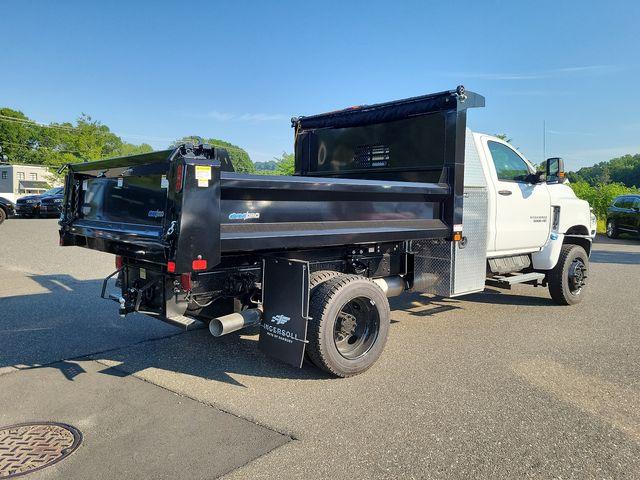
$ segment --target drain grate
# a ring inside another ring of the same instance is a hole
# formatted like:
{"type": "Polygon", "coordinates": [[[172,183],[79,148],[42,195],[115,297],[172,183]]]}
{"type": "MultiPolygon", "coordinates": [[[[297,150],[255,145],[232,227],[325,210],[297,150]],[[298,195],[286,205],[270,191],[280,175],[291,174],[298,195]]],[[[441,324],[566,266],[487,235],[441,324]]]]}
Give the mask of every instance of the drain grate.
{"type": "Polygon", "coordinates": [[[12,478],[51,466],[71,454],[80,444],[82,436],[78,430],[71,426],[59,423],[47,422],[34,422],[0,427],[0,479],[12,478]]]}

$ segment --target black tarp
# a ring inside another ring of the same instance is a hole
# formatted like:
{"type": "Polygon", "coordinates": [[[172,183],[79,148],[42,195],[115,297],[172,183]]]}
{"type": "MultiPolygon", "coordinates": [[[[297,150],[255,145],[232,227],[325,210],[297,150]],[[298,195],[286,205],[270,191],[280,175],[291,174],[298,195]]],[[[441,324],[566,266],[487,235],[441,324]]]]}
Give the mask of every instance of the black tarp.
{"type": "Polygon", "coordinates": [[[389,122],[415,116],[446,110],[460,110],[468,108],[483,107],[485,102],[483,96],[470,92],[464,92],[463,96],[459,95],[457,90],[452,90],[389,102],[371,105],[366,105],[310,116],[304,116],[293,120],[293,126],[303,130],[323,128],[339,128],[389,122]]]}

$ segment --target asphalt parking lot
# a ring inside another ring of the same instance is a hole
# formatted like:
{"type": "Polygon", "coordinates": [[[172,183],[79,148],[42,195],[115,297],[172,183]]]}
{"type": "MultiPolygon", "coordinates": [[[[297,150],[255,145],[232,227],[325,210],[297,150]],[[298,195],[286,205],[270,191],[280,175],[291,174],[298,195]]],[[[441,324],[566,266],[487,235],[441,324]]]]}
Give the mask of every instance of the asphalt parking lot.
{"type": "Polygon", "coordinates": [[[11,219],[0,226],[0,426],[31,420],[51,420],[73,424],[84,433],[83,444],[75,453],[54,466],[30,475],[38,478],[344,478],[639,478],[640,466],[640,240],[629,238],[614,241],[598,238],[592,258],[589,292],[583,303],[573,307],[554,306],[546,289],[519,286],[509,292],[491,291],[455,300],[409,295],[393,299],[390,337],[383,357],[365,374],[348,379],[331,379],[308,364],[298,370],[264,356],[257,348],[257,336],[233,334],[216,340],[204,329],[186,332],[138,314],[120,320],[115,303],[99,299],[101,279],[113,270],[113,257],[96,251],[57,247],[56,221],[11,219]]]}

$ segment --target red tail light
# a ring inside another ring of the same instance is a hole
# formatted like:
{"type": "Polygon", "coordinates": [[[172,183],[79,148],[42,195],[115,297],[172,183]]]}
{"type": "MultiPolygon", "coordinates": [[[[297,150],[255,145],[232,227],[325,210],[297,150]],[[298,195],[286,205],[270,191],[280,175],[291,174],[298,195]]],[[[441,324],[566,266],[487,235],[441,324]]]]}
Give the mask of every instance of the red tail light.
{"type": "Polygon", "coordinates": [[[180,275],[180,282],[181,286],[184,291],[189,291],[192,289],[191,274],[189,273],[185,273],[180,275]]]}
{"type": "Polygon", "coordinates": [[[121,269],[123,266],[123,257],[119,255],[116,255],[115,258],[115,266],[117,270],[121,269]]]}
{"type": "Polygon", "coordinates": [[[182,163],[177,166],[176,170],[175,189],[177,193],[181,191],[183,182],[183,169],[184,167],[182,163]]]}
{"type": "Polygon", "coordinates": [[[171,261],[170,260],[167,264],[167,271],[170,273],[174,273],[176,269],[176,265],[175,262],[171,261]]]}
{"type": "Polygon", "coordinates": [[[192,268],[194,271],[205,270],[207,269],[207,260],[205,259],[197,259],[192,261],[192,268]]]}

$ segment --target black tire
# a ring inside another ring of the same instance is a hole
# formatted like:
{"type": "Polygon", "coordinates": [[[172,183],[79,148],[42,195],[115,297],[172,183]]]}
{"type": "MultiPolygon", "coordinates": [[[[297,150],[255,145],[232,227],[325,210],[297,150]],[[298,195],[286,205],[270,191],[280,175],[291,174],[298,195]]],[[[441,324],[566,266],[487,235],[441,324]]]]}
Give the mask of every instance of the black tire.
{"type": "Polygon", "coordinates": [[[338,275],[319,284],[313,289],[310,300],[308,329],[307,334],[308,343],[307,348],[308,356],[316,366],[338,377],[347,377],[364,372],[380,357],[386,343],[390,321],[390,310],[388,300],[380,287],[367,278],[355,275],[338,275]]]}
{"type": "Polygon", "coordinates": [[[614,239],[618,238],[619,232],[613,220],[608,219],[607,221],[606,228],[606,236],[609,238],[614,239]]]}
{"type": "Polygon", "coordinates": [[[7,218],[7,214],[3,208],[0,208],[0,224],[2,224],[6,219],[7,218]]]}
{"type": "Polygon", "coordinates": [[[336,277],[342,275],[342,273],[337,271],[327,270],[322,270],[318,271],[312,272],[309,280],[309,287],[310,291],[320,284],[328,280],[336,277]]]}
{"type": "Polygon", "coordinates": [[[559,258],[555,267],[547,275],[548,286],[551,297],[558,305],[573,305],[578,303],[582,300],[586,286],[586,281],[589,271],[589,262],[588,257],[585,251],[581,246],[568,244],[562,246],[559,258]]]}

